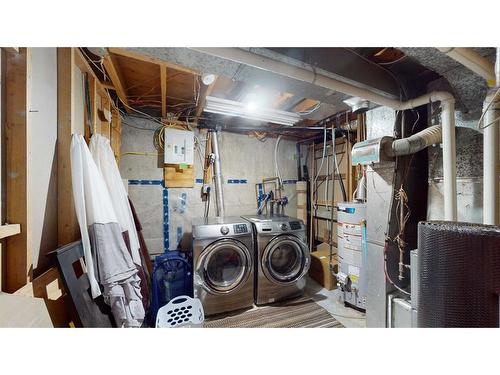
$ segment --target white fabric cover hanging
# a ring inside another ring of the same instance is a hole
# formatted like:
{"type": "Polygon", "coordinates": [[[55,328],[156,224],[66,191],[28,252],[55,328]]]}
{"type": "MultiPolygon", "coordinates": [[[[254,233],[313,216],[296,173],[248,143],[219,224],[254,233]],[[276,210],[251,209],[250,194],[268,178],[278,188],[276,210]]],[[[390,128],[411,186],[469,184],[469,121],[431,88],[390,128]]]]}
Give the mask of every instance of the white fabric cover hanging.
{"type": "Polygon", "coordinates": [[[91,137],[89,148],[96,164],[102,175],[110,193],[111,201],[118,221],[123,231],[127,231],[129,236],[132,256],[134,263],[141,266],[140,246],[132,212],[128,198],[128,195],[122,181],[121,177],[109,140],[105,137],[99,134],[95,134],[91,137]]]}
{"type": "Polygon", "coordinates": [[[108,223],[117,221],[114,212],[106,185],[102,181],[102,177],[93,160],[83,136],[74,133],[72,138],[70,155],[71,159],[72,183],[76,215],[79,223],[87,271],[93,299],[101,295],[101,293],[95,272],[96,269],[92,255],[88,227],[94,223],[108,223]]]}
{"type": "Polygon", "coordinates": [[[138,276],[138,270],[125,244],[122,234],[122,230],[114,210],[110,193],[104,179],[95,162],[82,135],[74,134],[72,138],[71,152],[72,183],[76,214],[80,228],[88,278],[90,283],[92,297],[96,298],[101,294],[99,282],[103,285],[103,295],[106,303],[110,305],[117,325],[121,327],[140,327],[145,316],[140,289],[140,280],[138,276]]]}

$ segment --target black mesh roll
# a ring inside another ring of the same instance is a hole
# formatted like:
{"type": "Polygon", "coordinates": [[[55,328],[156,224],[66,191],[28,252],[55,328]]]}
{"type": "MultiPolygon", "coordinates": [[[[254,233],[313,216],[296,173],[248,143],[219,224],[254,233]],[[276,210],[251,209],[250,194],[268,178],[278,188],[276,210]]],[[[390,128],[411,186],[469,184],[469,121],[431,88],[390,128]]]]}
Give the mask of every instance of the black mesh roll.
{"type": "Polygon", "coordinates": [[[418,298],[418,327],[499,327],[500,261],[500,227],[474,224],[438,221],[419,222],[418,233],[419,293],[418,298]]]}

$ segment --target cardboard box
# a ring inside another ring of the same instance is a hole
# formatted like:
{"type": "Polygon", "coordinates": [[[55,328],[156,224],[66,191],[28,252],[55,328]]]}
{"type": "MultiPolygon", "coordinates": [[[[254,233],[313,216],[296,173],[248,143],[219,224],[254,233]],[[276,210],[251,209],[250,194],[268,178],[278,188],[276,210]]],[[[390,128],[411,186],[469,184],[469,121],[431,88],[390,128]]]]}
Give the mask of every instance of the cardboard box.
{"type": "MultiPolygon", "coordinates": [[[[337,281],[330,271],[329,251],[328,246],[324,246],[323,248],[317,251],[311,253],[311,264],[309,272],[309,276],[325,288],[331,290],[337,288],[337,281]]],[[[334,254],[332,258],[332,263],[334,266],[334,271],[338,273],[338,262],[336,253],[336,249],[334,247],[334,254]]]]}

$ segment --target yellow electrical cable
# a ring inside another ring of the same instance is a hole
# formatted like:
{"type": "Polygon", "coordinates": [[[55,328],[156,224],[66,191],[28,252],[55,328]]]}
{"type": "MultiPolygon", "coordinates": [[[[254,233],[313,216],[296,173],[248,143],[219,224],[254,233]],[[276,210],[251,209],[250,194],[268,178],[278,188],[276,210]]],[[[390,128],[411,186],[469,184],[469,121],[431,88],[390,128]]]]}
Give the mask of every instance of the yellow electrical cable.
{"type": "Polygon", "coordinates": [[[125,152],[120,154],[120,157],[126,155],[146,156],[158,156],[159,154],[159,153],[141,152],[125,152]]]}

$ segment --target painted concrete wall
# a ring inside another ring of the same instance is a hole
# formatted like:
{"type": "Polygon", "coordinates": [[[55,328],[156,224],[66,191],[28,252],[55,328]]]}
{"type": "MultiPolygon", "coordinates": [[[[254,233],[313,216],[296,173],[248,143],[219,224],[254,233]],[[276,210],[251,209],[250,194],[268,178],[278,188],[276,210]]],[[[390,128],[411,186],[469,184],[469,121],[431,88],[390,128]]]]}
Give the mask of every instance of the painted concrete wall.
{"type": "Polygon", "coordinates": [[[27,135],[28,149],[28,211],[29,215],[28,238],[28,245],[31,250],[34,269],[44,267],[49,263],[45,254],[57,248],[57,157],[56,153],[57,131],[57,55],[56,48],[29,48],[28,53],[28,75],[27,79],[28,95],[28,115],[27,119],[28,129],[27,135]]]}
{"type": "MultiPolygon", "coordinates": [[[[222,131],[219,139],[224,187],[226,216],[235,215],[256,214],[256,204],[255,184],[261,182],[263,178],[275,176],[274,167],[274,150],[276,139],[271,137],[264,142],[245,136],[222,131]],[[246,183],[232,184],[228,180],[246,180],[246,183]]],[[[157,156],[130,155],[126,152],[141,152],[156,153],[153,143],[153,132],[159,125],[153,121],[127,116],[123,119],[120,169],[123,178],[130,180],[163,180],[163,155],[157,156]]],[[[142,223],[144,236],[150,253],[154,254],[163,252],[163,187],[158,185],[129,185],[128,190],[142,223]]],[[[168,188],[169,248],[175,250],[183,236],[191,232],[191,218],[203,216],[205,204],[200,198],[202,183],[195,183],[195,188],[168,188]]],[[[297,180],[295,141],[281,140],[278,157],[283,180],[297,180]]],[[[296,190],[295,183],[285,184],[285,195],[291,200],[285,209],[285,213],[291,216],[296,215],[296,190]]],[[[202,168],[200,158],[195,153],[195,167],[197,180],[202,178],[202,168]]],[[[215,203],[213,194],[210,206],[210,216],[215,216],[215,203]]],[[[203,144],[204,136],[196,132],[203,144]]]]}

